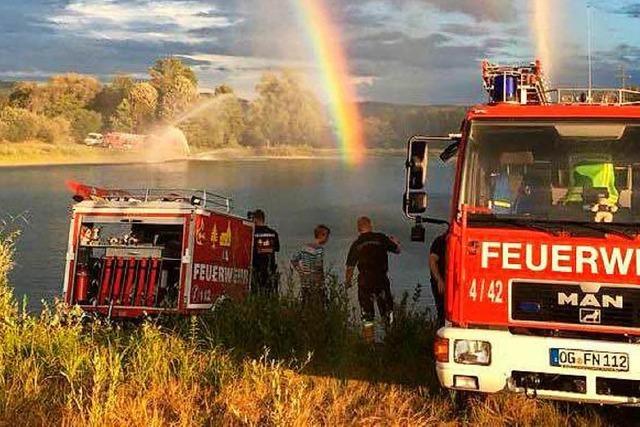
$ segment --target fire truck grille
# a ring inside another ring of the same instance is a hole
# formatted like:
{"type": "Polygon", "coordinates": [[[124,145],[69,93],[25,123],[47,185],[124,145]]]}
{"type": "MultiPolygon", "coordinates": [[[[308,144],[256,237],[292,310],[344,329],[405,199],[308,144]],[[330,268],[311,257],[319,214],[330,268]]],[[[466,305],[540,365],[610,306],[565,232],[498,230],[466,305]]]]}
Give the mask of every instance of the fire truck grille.
{"type": "Polygon", "coordinates": [[[578,284],[541,283],[521,281],[512,283],[511,294],[511,320],[601,326],[640,327],[640,287],[623,287],[601,286],[596,293],[583,292],[578,284]]]}

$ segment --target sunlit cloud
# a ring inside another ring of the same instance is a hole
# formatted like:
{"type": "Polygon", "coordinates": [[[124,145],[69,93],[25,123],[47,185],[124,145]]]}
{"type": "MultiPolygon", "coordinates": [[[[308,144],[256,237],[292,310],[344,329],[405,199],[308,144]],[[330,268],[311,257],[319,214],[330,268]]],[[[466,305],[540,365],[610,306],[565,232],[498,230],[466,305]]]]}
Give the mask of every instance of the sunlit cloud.
{"type": "Polygon", "coordinates": [[[218,14],[216,8],[209,3],[200,1],[154,0],[141,0],[130,2],[111,0],[73,0],[46,21],[59,30],[77,34],[78,36],[98,39],[143,41],[197,43],[212,38],[198,35],[197,30],[229,27],[239,23],[222,14],[218,14]]]}

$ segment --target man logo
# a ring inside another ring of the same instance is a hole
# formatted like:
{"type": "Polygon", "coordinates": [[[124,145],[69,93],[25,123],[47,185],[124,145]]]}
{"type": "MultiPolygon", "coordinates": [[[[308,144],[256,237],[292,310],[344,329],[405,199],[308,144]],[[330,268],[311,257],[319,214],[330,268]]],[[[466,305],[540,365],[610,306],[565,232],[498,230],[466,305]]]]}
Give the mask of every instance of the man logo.
{"type": "Polygon", "coordinates": [[[591,324],[601,324],[601,309],[581,308],[579,311],[579,319],[580,323],[591,324]]]}
{"type": "Polygon", "coordinates": [[[580,299],[578,293],[573,293],[567,294],[563,292],[559,292],[557,295],[557,304],[561,306],[568,305],[572,306],[606,308],[610,307],[615,308],[622,309],[624,304],[624,300],[622,295],[601,295],[599,298],[597,295],[590,293],[586,294],[580,299]]]}

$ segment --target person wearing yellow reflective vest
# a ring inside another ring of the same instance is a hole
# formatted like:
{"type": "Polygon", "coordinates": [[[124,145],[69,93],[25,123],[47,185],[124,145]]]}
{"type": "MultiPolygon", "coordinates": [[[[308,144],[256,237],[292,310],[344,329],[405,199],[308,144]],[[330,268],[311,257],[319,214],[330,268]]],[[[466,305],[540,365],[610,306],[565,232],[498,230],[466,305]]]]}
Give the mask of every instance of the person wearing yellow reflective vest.
{"type": "Polygon", "coordinates": [[[576,165],[573,170],[573,185],[568,192],[565,201],[569,203],[584,202],[583,193],[585,188],[606,188],[608,192],[608,196],[604,203],[609,206],[615,206],[619,198],[619,193],[615,183],[615,172],[613,163],[609,162],[600,162],[598,163],[585,163],[576,165]]]}

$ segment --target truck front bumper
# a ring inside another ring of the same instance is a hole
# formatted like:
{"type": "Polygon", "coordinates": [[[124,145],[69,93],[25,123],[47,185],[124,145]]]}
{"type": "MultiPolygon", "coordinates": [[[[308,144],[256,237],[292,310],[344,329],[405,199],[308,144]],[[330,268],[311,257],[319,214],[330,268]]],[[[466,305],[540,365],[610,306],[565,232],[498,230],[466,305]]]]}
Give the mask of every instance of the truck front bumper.
{"type": "Polygon", "coordinates": [[[448,339],[449,353],[449,361],[445,363],[436,363],[437,374],[442,385],[447,388],[493,393],[504,390],[526,394],[536,397],[583,402],[640,406],[640,344],[592,340],[540,337],[524,335],[515,335],[507,331],[479,329],[465,329],[445,326],[438,331],[438,337],[448,339]],[[550,351],[557,348],[590,351],[625,353],[629,355],[627,372],[618,372],[551,366],[550,351]],[[477,340],[489,342],[491,346],[491,357],[490,364],[486,366],[462,364],[454,362],[454,344],[456,340],[477,340]]]}

